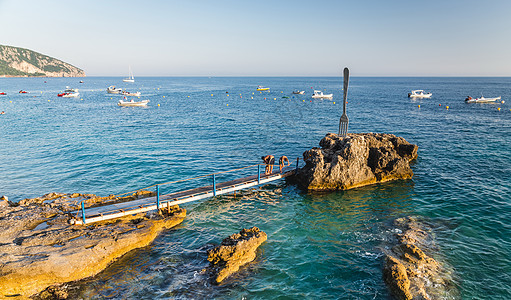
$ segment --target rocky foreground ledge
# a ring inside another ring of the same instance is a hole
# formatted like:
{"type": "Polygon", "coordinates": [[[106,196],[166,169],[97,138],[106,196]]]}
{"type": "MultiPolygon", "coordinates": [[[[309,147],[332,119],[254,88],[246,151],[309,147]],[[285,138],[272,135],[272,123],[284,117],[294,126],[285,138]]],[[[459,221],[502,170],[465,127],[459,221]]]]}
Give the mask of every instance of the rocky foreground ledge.
{"type": "Polygon", "coordinates": [[[109,197],[99,197],[92,195],[51,193],[39,198],[27,199],[14,203],[4,200],[0,202],[0,298],[15,296],[28,297],[41,291],[50,286],[81,279],[95,275],[121,256],[134,249],[146,246],[152,242],[162,230],[172,227],[182,222],[186,215],[186,211],[176,206],[167,211],[142,214],[109,221],[95,223],[87,226],[69,225],[70,211],[78,209],[81,201],[85,201],[87,207],[103,203],[110,203],[130,200],[150,195],[150,192],[141,192],[123,198],[109,197]]]}
{"type": "Polygon", "coordinates": [[[332,133],[328,133],[319,143],[322,148],[313,148],[303,153],[305,166],[299,170],[297,180],[302,186],[309,190],[324,191],[343,190],[386,181],[411,178],[413,174],[409,163],[417,157],[418,146],[408,142],[403,138],[391,134],[371,133],[349,134],[344,138],[332,133]]]}
{"type": "Polygon", "coordinates": [[[431,257],[431,253],[436,252],[435,242],[431,234],[430,228],[413,217],[403,217],[395,220],[394,224],[396,227],[397,231],[395,244],[384,251],[385,255],[383,274],[384,280],[395,298],[402,300],[423,299],[458,299],[459,296],[454,286],[454,281],[452,277],[453,270],[448,264],[440,262],[431,257]]]}
{"type": "Polygon", "coordinates": [[[211,274],[213,281],[218,284],[222,282],[228,276],[238,271],[240,267],[252,261],[256,258],[256,250],[263,242],[267,240],[267,234],[256,227],[253,227],[249,229],[244,229],[239,232],[232,235],[222,241],[222,244],[208,251],[208,261],[210,261],[210,266],[206,271],[211,274]]]}

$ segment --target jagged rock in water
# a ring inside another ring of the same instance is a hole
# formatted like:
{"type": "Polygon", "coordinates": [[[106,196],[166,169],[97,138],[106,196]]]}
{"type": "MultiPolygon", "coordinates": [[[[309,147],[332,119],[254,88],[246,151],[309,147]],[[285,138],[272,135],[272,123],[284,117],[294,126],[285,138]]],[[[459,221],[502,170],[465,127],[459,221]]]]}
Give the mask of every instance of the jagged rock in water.
{"type": "MultiPolygon", "coordinates": [[[[23,200],[17,203],[10,202],[0,210],[0,298],[19,294],[23,297],[31,296],[53,285],[58,285],[92,276],[103,270],[111,263],[133,249],[146,246],[152,242],[162,230],[172,227],[182,222],[186,215],[186,210],[175,206],[164,214],[156,212],[133,215],[118,219],[94,223],[87,226],[69,225],[70,211],[79,209],[81,201],[85,201],[87,207],[100,203],[114,203],[122,200],[113,196],[99,197],[92,195],[51,193],[41,197],[23,200]]],[[[64,298],[64,293],[55,288],[51,288],[44,293],[64,298]]],[[[138,193],[129,197],[137,197],[145,193],[138,193]]]]}
{"type": "Polygon", "coordinates": [[[297,179],[300,184],[309,190],[325,191],[332,190],[343,190],[386,181],[411,178],[413,174],[409,164],[411,160],[416,159],[418,146],[407,142],[404,138],[390,134],[372,133],[349,134],[345,137],[340,137],[330,132],[320,142],[321,148],[313,148],[303,153],[305,166],[299,170],[297,179]]]}
{"type": "Polygon", "coordinates": [[[209,271],[213,274],[214,283],[220,283],[227,277],[233,273],[238,271],[240,267],[252,261],[256,258],[256,249],[267,239],[267,235],[256,227],[253,227],[249,229],[244,229],[237,233],[230,236],[222,241],[222,244],[208,251],[208,261],[210,261],[209,271]]]}
{"type": "Polygon", "coordinates": [[[383,275],[384,280],[395,298],[408,300],[417,299],[456,299],[451,269],[446,263],[440,263],[424,252],[433,252],[436,247],[433,239],[429,233],[427,226],[418,222],[416,218],[410,217],[396,219],[394,222],[399,232],[396,236],[397,243],[385,252],[383,275]]]}

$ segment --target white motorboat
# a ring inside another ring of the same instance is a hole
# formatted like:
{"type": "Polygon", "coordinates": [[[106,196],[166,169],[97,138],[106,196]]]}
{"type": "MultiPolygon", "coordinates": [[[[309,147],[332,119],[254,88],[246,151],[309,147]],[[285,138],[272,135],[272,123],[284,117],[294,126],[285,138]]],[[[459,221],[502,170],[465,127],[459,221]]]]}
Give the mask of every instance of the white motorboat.
{"type": "Polygon", "coordinates": [[[128,78],[124,78],[123,81],[124,82],[128,82],[133,83],[135,81],[134,78],[133,74],[131,70],[131,67],[129,67],[129,74],[128,78]]]}
{"type": "Polygon", "coordinates": [[[141,96],[141,92],[133,92],[135,93],[129,92],[124,90],[124,91],[121,92],[122,95],[127,96],[132,96],[137,97],[141,96]]]}
{"type": "Polygon", "coordinates": [[[125,96],[124,99],[124,100],[119,100],[117,105],[120,106],[133,106],[131,107],[138,106],[145,106],[151,101],[149,100],[135,101],[132,99],[129,101],[128,102],[125,96]],[[125,99],[127,101],[124,101],[125,99]]]}
{"type": "Polygon", "coordinates": [[[496,102],[496,101],[501,99],[501,96],[492,98],[486,98],[482,96],[479,98],[473,98],[469,96],[465,99],[466,104],[467,103],[489,103],[496,102]]]}
{"type": "Polygon", "coordinates": [[[291,92],[294,94],[298,94],[302,95],[305,94],[305,91],[295,91],[291,92]]]}
{"type": "Polygon", "coordinates": [[[333,94],[323,94],[323,92],[318,90],[314,90],[314,92],[312,96],[312,98],[321,98],[319,99],[326,98],[332,98],[333,96],[333,94]]]}
{"type": "Polygon", "coordinates": [[[110,86],[107,88],[107,92],[111,94],[120,94],[124,91],[120,88],[116,88],[115,86],[110,86]]]}
{"type": "Polygon", "coordinates": [[[411,98],[430,98],[432,95],[432,93],[425,93],[424,90],[412,90],[411,93],[408,93],[408,97],[411,98]]]}

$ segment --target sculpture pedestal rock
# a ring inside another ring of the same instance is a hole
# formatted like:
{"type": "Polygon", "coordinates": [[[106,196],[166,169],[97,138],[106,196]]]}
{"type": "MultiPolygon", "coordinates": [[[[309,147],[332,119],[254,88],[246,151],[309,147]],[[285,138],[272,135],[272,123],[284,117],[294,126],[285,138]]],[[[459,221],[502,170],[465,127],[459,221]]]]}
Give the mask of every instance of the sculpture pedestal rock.
{"type": "Polygon", "coordinates": [[[411,178],[413,174],[409,164],[413,159],[417,158],[417,152],[418,146],[407,142],[404,138],[390,134],[372,133],[349,134],[345,137],[340,137],[330,132],[320,142],[321,148],[314,148],[303,153],[303,157],[306,165],[298,171],[297,179],[300,184],[309,190],[324,191],[343,190],[386,181],[411,178]]]}

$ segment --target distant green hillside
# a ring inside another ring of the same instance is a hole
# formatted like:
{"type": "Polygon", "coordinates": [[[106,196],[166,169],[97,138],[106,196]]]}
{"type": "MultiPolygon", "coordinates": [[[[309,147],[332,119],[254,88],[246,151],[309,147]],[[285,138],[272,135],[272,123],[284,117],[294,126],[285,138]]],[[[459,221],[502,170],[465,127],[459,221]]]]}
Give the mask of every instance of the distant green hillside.
{"type": "Polygon", "coordinates": [[[84,71],[80,69],[62,61],[37,52],[22,48],[0,45],[0,76],[37,76],[60,77],[84,77],[85,75],[84,71]]]}

